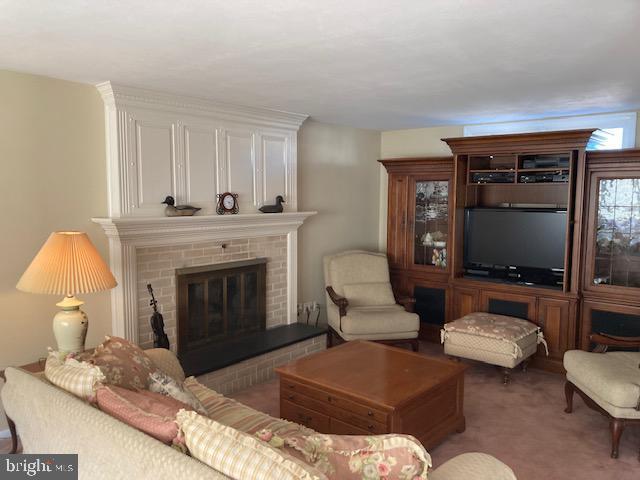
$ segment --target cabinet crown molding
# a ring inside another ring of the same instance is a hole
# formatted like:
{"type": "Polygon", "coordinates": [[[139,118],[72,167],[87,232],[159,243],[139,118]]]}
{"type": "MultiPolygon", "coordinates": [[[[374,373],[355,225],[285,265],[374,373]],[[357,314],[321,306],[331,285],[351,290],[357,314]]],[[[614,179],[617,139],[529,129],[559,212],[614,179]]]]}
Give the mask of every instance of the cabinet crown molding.
{"type": "Polygon", "coordinates": [[[175,113],[198,114],[217,118],[225,120],[297,130],[309,115],[264,108],[235,105],[204,98],[180,95],[121,85],[107,81],[95,85],[101,95],[105,106],[113,108],[124,109],[128,107],[149,108],[175,113]]]}
{"type": "Polygon", "coordinates": [[[592,135],[597,129],[589,129],[513,134],[446,138],[440,139],[448,144],[454,155],[460,154],[507,153],[525,153],[533,150],[537,152],[579,149],[584,149],[592,135]]]}

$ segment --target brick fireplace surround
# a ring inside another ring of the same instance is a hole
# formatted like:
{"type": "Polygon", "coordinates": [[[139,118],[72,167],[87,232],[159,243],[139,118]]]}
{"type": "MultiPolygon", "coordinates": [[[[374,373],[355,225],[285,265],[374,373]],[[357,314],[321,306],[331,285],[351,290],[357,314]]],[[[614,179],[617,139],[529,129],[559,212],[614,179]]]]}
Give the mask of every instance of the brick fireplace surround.
{"type": "Polygon", "coordinates": [[[156,298],[161,306],[165,324],[165,330],[169,338],[172,350],[175,351],[177,339],[175,270],[183,267],[201,266],[262,257],[267,258],[266,299],[266,327],[270,328],[287,323],[287,241],[285,235],[188,244],[174,246],[146,247],[137,249],[138,325],[139,345],[143,348],[151,348],[153,344],[153,335],[149,321],[152,311],[148,301],[147,283],[151,283],[156,293],[156,298]]]}
{"type": "MultiPolygon", "coordinates": [[[[153,337],[149,321],[152,312],[146,285],[152,283],[164,319],[172,350],[176,351],[176,305],[175,270],[186,267],[207,265],[254,258],[266,258],[266,328],[295,323],[297,318],[297,230],[304,220],[315,212],[289,212],[281,214],[250,214],[227,216],[206,215],[189,217],[97,218],[93,220],[102,226],[109,239],[111,268],[119,283],[112,293],[112,330],[114,334],[131,340],[146,348],[153,347],[153,337]]],[[[211,388],[230,393],[273,376],[273,368],[288,359],[295,358],[325,347],[323,338],[318,337],[273,351],[198,377],[211,388]]]]}

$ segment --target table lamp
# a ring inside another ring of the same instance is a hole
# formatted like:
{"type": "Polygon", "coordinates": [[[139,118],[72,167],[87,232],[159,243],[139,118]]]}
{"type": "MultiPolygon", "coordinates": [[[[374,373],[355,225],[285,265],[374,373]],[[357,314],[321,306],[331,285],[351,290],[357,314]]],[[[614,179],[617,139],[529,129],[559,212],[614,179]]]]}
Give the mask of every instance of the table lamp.
{"type": "Polygon", "coordinates": [[[53,328],[59,351],[67,353],[84,351],[84,346],[88,325],[87,315],[79,308],[84,303],[76,298],[75,294],[93,292],[111,289],[117,285],[116,280],[85,232],[63,231],[51,234],[20,279],[16,286],[19,290],[32,293],[65,295],[64,299],[55,305],[62,309],[53,318],[53,328]]]}

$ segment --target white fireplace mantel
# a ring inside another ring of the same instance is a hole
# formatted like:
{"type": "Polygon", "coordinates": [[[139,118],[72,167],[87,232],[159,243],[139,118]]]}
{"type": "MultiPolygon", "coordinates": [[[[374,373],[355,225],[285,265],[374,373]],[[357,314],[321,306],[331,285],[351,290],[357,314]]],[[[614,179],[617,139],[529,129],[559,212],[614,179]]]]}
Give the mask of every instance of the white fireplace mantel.
{"type": "Polygon", "coordinates": [[[143,217],[93,218],[92,221],[101,225],[109,239],[116,238],[121,242],[141,246],[169,245],[176,243],[189,243],[203,241],[232,239],[287,234],[295,230],[310,216],[318,212],[288,212],[277,214],[200,215],[180,217],[143,217]]]}
{"type": "Polygon", "coordinates": [[[92,221],[102,226],[109,240],[111,269],[118,281],[118,285],[112,292],[112,333],[138,343],[137,247],[164,246],[199,242],[283,235],[287,235],[287,323],[295,323],[297,307],[297,230],[305,220],[317,212],[287,212],[279,214],[206,215],[187,217],[143,217],[93,218],[92,221]]]}

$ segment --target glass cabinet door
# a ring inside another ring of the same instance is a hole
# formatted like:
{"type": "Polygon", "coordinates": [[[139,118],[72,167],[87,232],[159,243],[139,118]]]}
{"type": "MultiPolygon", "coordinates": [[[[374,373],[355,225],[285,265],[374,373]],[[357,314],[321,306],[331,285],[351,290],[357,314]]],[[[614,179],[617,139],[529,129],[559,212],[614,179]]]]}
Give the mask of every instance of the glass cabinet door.
{"type": "Polygon", "coordinates": [[[594,177],[596,198],[595,203],[595,236],[595,242],[593,260],[593,269],[591,277],[592,285],[608,285],[616,287],[640,287],[640,178],[628,178],[594,177]]]}
{"type": "Polygon", "coordinates": [[[449,179],[420,179],[415,181],[414,198],[410,200],[414,202],[413,209],[413,265],[418,266],[428,266],[438,269],[447,269],[448,261],[447,255],[449,244],[449,179]]]}

